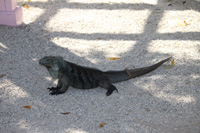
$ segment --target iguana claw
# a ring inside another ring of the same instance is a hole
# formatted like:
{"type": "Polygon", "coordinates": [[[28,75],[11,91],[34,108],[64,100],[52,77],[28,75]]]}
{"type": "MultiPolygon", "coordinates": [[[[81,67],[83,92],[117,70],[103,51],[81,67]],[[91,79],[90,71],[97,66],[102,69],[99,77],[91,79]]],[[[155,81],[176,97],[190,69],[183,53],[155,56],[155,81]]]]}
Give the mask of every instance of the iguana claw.
{"type": "Polygon", "coordinates": [[[50,88],[46,88],[50,91],[61,89],[58,87],[52,87],[50,88]]]}
{"type": "Polygon", "coordinates": [[[64,93],[58,90],[51,90],[50,96],[51,95],[55,95],[62,94],[64,93]]]}

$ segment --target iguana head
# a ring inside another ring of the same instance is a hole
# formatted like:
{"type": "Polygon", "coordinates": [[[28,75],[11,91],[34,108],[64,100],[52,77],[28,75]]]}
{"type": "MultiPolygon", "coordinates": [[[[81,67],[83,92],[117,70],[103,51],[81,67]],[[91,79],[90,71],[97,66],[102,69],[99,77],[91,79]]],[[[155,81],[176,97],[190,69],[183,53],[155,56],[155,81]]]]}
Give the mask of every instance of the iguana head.
{"type": "Polygon", "coordinates": [[[63,62],[63,58],[59,56],[46,56],[44,57],[39,60],[39,64],[40,64],[48,68],[49,69],[51,69],[55,71],[58,71],[60,67],[61,62],[63,62]]]}

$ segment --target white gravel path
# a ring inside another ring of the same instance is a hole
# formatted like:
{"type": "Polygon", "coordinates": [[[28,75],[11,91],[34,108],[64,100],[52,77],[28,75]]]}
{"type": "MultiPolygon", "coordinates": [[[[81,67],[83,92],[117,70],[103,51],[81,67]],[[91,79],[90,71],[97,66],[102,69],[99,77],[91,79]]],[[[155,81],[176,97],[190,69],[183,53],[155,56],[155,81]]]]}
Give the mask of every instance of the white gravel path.
{"type": "Polygon", "coordinates": [[[33,0],[30,2],[24,0],[18,0],[18,5],[26,4],[30,6],[29,10],[23,6],[24,19],[25,25],[18,27],[14,27],[0,26],[0,133],[109,133],[170,133],[200,133],[200,0],[174,0],[170,1],[164,0],[57,0],[33,0]],[[140,67],[148,66],[172,55],[175,60],[175,64],[171,69],[167,69],[163,66],[148,74],[131,80],[114,84],[118,88],[119,93],[114,92],[111,96],[106,97],[106,89],[99,88],[88,90],[81,90],[70,88],[65,94],[56,96],[50,96],[47,87],[55,86],[56,82],[51,79],[46,69],[38,64],[38,59],[48,55],[57,55],[62,56],[67,60],[81,65],[93,67],[103,70],[120,70],[125,68],[140,67]],[[113,61],[107,59],[111,57],[120,57],[120,59],[113,61]],[[104,122],[107,123],[102,127],[98,126],[104,122]],[[31,109],[24,108],[27,104],[31,109]],[[71,112],[63,116],[64,112],[71,112]],[[185,20],[188,25],[184,25],[185,20]]]}

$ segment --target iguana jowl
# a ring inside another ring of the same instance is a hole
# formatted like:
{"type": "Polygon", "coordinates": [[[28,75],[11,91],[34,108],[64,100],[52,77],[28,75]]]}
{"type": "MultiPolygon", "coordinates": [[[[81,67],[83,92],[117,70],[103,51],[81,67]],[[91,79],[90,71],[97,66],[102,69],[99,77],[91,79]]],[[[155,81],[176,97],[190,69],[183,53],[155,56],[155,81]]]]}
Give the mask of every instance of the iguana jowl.
{"type": "Polygon", "coordinates": [[[168,61],[171,57],[168,58],[148,67],[131,69],[118,71],[108,71],[104,72],[100,70],[94,68],[90,68],[81,66],[75,64],[64,60],[62,57],[58,56],[47,56],[39,60],[39,64],[44,65],[48,70],[53,79],[58,79],[58,82],[57,87],[54,87],[48,88],[50,92],[51,95],[56,95],[61,94],[67,91],[68,87],[71,86],[75,88],[84,89],[89,89],[94,88],[99,86],[104,88],[108,90],[106,94],[107,96],[111,95],[114,90],[118,92],[117,88],[111,83],[114,83],[127,80],[133,78],[143,75],[152,71],[163,64],[164,62],[168,61]]]}

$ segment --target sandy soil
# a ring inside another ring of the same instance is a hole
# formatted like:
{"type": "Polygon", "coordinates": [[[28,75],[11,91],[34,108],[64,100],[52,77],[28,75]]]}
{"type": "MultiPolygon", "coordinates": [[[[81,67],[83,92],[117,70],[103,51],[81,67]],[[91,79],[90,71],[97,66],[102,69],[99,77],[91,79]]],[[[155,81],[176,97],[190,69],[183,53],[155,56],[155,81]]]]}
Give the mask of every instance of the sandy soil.
{"type": "Polygon", "coordinates": [[[0,26],[0,133],[6,133],[76,133],[144,133],[146,132],[159,133],[163,132],[168,133],[200,133],[200,0],[194,0],[101,0],[38,0],[26,1],[18,0],[18,5],[22,5],[25,3],[31,7],[28,9],[23,6],[24,20],[24,24],[19,27],[0,26]],[[56,85],[56,81],[53,81],[46,69],[38,64],[38,59],[48,55],[58,55],[69,61],[85,66],[94,67],[103,70],[120,70],[125,68],[140,67],[148,66],[172,55],[175,61],[175,65],[169,69],[162,66],[156,70],[146,75],[127,81],[114,84],[118,89],[119,93],[114,92],[111,96],[106,97],[106,89],[99,88],[88,90],[82,90],[71,88],[63,95],[51,96],[46,88],[56,85]],[[107,59],[111,57],[118,57],[121,59],[112,61],[107,59]],[[103,127],[99,127],[103,122],[107,123],[103,127]],[[30,105],[31,109],[23,108],[30,105]],[[63,115],[64,112],[69,112],[69,114],[63,115]]]}

